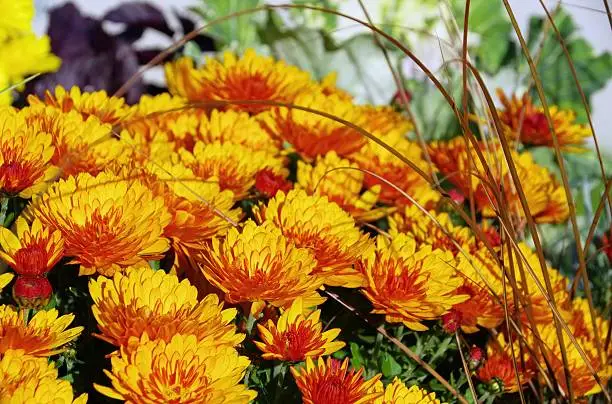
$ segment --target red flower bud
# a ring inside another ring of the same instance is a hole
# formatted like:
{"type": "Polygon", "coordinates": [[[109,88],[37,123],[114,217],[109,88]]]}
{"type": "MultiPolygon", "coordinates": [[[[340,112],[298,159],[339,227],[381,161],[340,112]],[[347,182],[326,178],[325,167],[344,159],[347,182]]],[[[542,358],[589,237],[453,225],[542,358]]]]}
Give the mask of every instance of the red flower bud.
{"type": "Polygon", "coordinates": [[[393,102],[402,106],[404,102],[403,98],[405,97],[405,98],[409,103],[412,99],[412,95],[410,91],[403,89],[405,90],[398,90],[393,97],[393,102]]]}
{"type": "Polygon", "coordinates": [[[501,236],[498,232],[495,227],[491,226],[485,229],[484,230],[484,234],[488,241],[491,245],[493,247],[497,247],[501,245],[501,236]]]}
{"type": "Polygon", "coordinates": [[[482,363],[484,359],[485,353],[484,355],[484,350],[477,346],[472,346],[470,350],[469,359],[469,366],[471,370],[476,370],[482,363]]]}
{"type": "Polygon", "coordinates": [[[266,168],[258,172],[255,179],[255,187],[258,191],[264,195],[269,198],[274,197],[276,193],[280,190],[281,191],[287,192],[293,188],[292,183],[286,180],[283,176],[275,174],[271,169],[266,168]]]}
{"type": "Polygon", "coordinates": [[[456,189],[451,189],[448,193],[449,197],[455,202],[458,204],[462,204],[464,203],[466,198],[465,197],[462,192],[456,189]]]}
{"type": "Polygon", "coordinates": [[[456,332],[460,328],[461,324],[462,317],[460,312],[455,310],[451,310],[451,311],[443,315],[442,318],[443,327],[446,332],[452,334],[456,332]]]}
{"type": "Polygon", "coordinates": [[[14,299],[21,308],[40,308],[44,306],[48,303],[53,292],[52,286],[46,277],[19,276],[16,281],[13,287],[13,295],[14,299]]]}

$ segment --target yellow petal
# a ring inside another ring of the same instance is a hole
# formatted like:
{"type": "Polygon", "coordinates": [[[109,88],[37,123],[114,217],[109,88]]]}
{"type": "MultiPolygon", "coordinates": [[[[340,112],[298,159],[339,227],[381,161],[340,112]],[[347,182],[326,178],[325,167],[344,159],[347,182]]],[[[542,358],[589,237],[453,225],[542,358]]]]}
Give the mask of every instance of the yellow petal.
{"type": "Polygon", "coordinates": [[[13,256],[15,252],[21,248],[20,240],[8,229],[4,227],[0,227],[0,245],[6,253],[13,256]]]}

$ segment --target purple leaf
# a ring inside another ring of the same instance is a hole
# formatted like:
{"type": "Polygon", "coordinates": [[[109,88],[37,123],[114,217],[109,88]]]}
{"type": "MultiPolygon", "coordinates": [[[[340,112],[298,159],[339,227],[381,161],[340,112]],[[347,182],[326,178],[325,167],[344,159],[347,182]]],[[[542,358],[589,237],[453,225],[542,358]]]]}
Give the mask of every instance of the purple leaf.
{"type": "Polygon", "coordinates": [[[129,27],[151,28],[161,32],[169,36],[173,36],[173,31],[168,25],[162,12],[151,4],[143,2],[126,2],[115,8],[107,12],[102,19],[108,21],[125,24],[129,27]]]}

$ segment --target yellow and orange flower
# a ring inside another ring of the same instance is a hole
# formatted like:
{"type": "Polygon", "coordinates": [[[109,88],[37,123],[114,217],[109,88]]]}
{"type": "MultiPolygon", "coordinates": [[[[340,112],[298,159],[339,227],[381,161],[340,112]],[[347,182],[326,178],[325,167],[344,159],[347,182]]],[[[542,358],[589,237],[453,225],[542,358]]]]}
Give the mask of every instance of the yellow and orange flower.
{"type": "Polygon", "coordinates": [[[141,167],[152,161],[161,164],[171,161],[176,147],[174,142],[169,141],[167,135],[163,132],[157,132],[148,138],[138,133],[132,134],[125,130],[120,133],[120,139],[115,143],[119,143],[120,153],[110,166],[114,172],[120,172],[124,170],[124,167],[129,167],[136,166],[141,167]]]}
{"type": "MultiPolygon", "coordinates": [[[[520,99],[514,94],[510,99],[498,88],[497,93],[502,103],[503,108],[497,110],[500,119],[504,127],[504,135],[511,140],[518,140],[522,143],[537,146],[555,147],[553,135],[549,127],[543,106],[535,106],[529,94],[525,93],[520,99]]],[[[560,149],[567,151],[583,151],[585,140],[592,135],[591,131],[587,126],[576,123],[576,115],[574,111],[567,109],[562,109],[557,106],[550,106],[549,111],[560,149]]]]}
{"type": "Polygon", "coordinates": [[[213,238],[210,246],[202,251],[200,258],[201,269],[207,279],[216,287],[225,293],[225,300],[231,303],[253,303],[252,310],[257,312],[265,301],[275,306],[288,308],[296,298],[302,297],[307,307],[314,306],[324,301],[317,292],[322,283],[321,279],[312,273],[316,266],[316,261],[309,249],[297,247],[289,240],[270,221],[258,226],[253,221],[247,221],[240,232],[235,227],[229,230],[224,240],[213,238]]]}
{"type": "Polygon", "coordinates": [[[147,260],[160,259],[169,246],[168,240],[161,235],[171,219],[162,198],[157,197],[138,180],[127,180],[109,173],[102,173],[95,177],[83,172],[77,176],[62,180],[55,184],[44,194],[34,200],[27,208],[25,214],[28,219],[33,220],[38,218],[44,226],[61,232],[65,242],[65,256],[75,257],[71,263],[80,264],[80,275],[89,275],[98,272],[104,275],[110,275],[126,267],[136,265],[147,265],[147,260]]]}
{"type": "Polygon", "coordinates": [[[264,151],[255,151],[241,145],[227,142],[206,144],[202,142],[196,142],[192,154],[184,149],[179,151],[180,159],[185,165],[191,169],[198,178],[204,179],[217,178],[221,189],[233,191],[235,200],[241,200],[248,195],[250,189],[255,183],[255,176],[260,170],[269,169],[276,174],[286,177],[289,171],[284,168],[284,159],[275,157],[264,151]]]}
{"type": "Polygon", "coordinates": [[[199,302],[197,298],[198,290],[186,280],[179,281],[177,276],[148,268],[133,268],[125,274],[115,273],[113,278],[99,277],[89,282],[89,290],[94,303],[92,310],[101,333],[98,337],[114,345],[126,347],[131,337],[140,339],[145,332],[151,339],[162,339],[168,343],[175,334],[195,335],[199,341],[209,341],[211,345],[226,346],[235,346],[243,340],[244,335],[236,333],[235,326],[231,324],[236,314],[236,309],[224,310],[216,295],[211,294],[199,302]]]}
{"type": "Polygon", "coordinates": [[[68,328],[74,318],[73,314],[58,316],[58,310],[39,310],[31,319],[26,320],[26,312],[18,311],[10,306],[0,305],[0,353],[4,353],[8,350],[22,350],[29,355],[47,357],[63,352],[66,344],[75,339],[82,332],[83,327],[68,328]]]}
{"type": "Polygon", "coordinates": [[[109,163],[121,153],[123,147],[115,138],[111,137],[112,129],[111,125],[101,123],[97,117],[91,116],[85,120],[77,111],[63,112],[51,106],[37,106],[25,108],[22,111],[29,126],[35,127],[38,131],[50,134],[55,151],[51,160],[52,164],[58,167],[63,178],[85,172],[95,175],[102,171],[109,163]]]}
{"type": "Polygon", "coordinates": [[[261,205],[254,208],[253,212],[259,222],[270,221],[278,227],[286,238],[301,248],[306,248],[311,250],[316,258],[317,264],[313,272],[325,285],[353,288],[362,286],[364,282],[363,274],[353,268],[356,262],[372,243],[371,239],[356,227],[354,218],[334,203],[328,201],[327,197],[315,196],[309,196],[302,190],[293,190],[286,195],[281,190],[269,201],[267,206],[261,205]]]}
{"type": "Polygon", "coordinates": [[[361,111],[365,116],[365,120],[363,128],[372,133],[375,132],[385,135],[395,133],[404,136],[411,130],[414,128],[413,123],[392,107],[387,105],[381,106],[363,105],[365,106],[360,106],[361,111]]]}
{"type": "Polygon", "coordinates": [[[427,391],[415,385],[408,388],[397,376],[393,381],[384,388],[383,387],[382,382],[378,381],[374,387],[376,391],[384,392],[384,396],[377,399],[372,403],[376,404],[440,404],[440,400],[436,398],[436,394],[427,392],[427,391]]]}
{"type": "Polygon", "coordinates": [[[132,403],[175,403],[179,402],[230,403],[248,403],[256,397],[256,392],[248,389],[246,385],[239,383],[250,363],[247,358],[238,354],[234,348],[214,346],[197,340],[193,335],[186,336],[177,334],[168,343],[162,339],[150,340],[146,335],[130,350],[124,347],[120,347],[120,355],[111,356],[112,371],[104,370],[113,387],[109,387],[93,384],[97,391],[108,397],[132,403]]]}
{"type": "MultiPolygon", "coordinates": [[[[327,117],[312,112],[284,107],[277,107],[258,116],[265,128],[276,138],[288,142],[305,159],[310,161],[331,151],[335,151],[340,156],[347,156],[359,150],[368,140],[355,129],[327,117]]],[[[304,93],[296,97],[294,104],[332,115],[361,127],[366,124],[366,114],[349,100],[344,100],[333,94],[328,96],[313,91],[304,93]]]]}
{"type": "Polygon", "coordinates": [[[415,240],[404,234],[397,234],[391,242],[382,236],[378,236],[376,248],[371,248],[356,267],[364,274],[367,283],[363,290],[364,295],[371,301],[374,307],[373,313],[384,314],[387,321],[393,323],[403,323],[412,330],[423,331],[429,329],[421,322],[438,318],[450,310],[453,305],[467,300],[468,296],[456,293],[463,279],[456,274],[454,258],[451,253],[433,249],[427,245],[417,248],[415,240]]]}
{"type": "Polygon", "coordinates": [[[40,220],[35,219],[30,228],[23,217],[19,217],[16,221],[15,225],[16,229],[16,235],[6,228],[0,227],[0,258],[13,268],[17,274],[21,275],[40,276],[50,271],[57,262],[62,258],[64,251],[64,243],[60,230],[51,231],[47,228],[43,228],[40,220]]]}
{"type": "Polygon", "coordinates": [[[69,382],[58,378],[58,372],[54,364],[49,362],[46,358],[40,358],[25,354],[23,350],[7,350],[0,358],[0,395],[2,402],[7,404],[18,403],[59,404],[85,404],[87,400],[87,394],[83,394],[75,399],[72,388],[69,382]]]}
{"type": "Polygon", "coordinates": [[[160,132],[165,133],[168,137],[172,137],[171,131],[168,130],[168,123],[172,122],[185,113],[189,113],[191,109],[187,108],[185,100],[180,97],[173,96],[167,93],[163,93],[155,96],[146,94],[142,95],[138,103],[129,108],[128,116],[120,122],[121,128],[133,135],[140,135],[147,139],[151,139],[156,134],[160,132]]]}
{"type": "Polygon", "coordinates": [[[373,402],[384,394],[379,391],[374,391],[373,387],[378,381],[381,375],[377,375],[367,381],[363,379],[363,367],[357,371],[348,368],[348,358],[341,362],[335,359],[329,358],[325,361],[320,357],[315,364],[311,358],[307,358],[305,366],[299,369],[292,366],[291,372],[302,395],[303,404],[364,404],[373,402]]]}
{"type": "Polygon", "coordinates": [[[270,360],[280,360],[293,362],[302,361],[307,358],[314,358],[331,354],[345,346],[344,342],[334,340],[339,334],[341,330],[337,328],[323,332],[320,320],[320,310],[314,310],[307,314],[303,313],[309,308],[304,306],[302,298],[297,298],[288,309],[282,313],[276,324],[270,320],[266,326],[258,325],[258,329],[263,342],[256,341],[255,345],[263,352],[262,358],[270,360]]]}
{"type": "Polygon", "coordinates": [[[58,169],[50,163],[55,150],[52,144],[52,139],[50,135],[28,125],[23,115],[10,107],[0,107],[0,194],[5,194],[11,196],[19,196],[26,199],[45,190],[58,174],[58,169]]]}
{"type": "Polygon", "coordinates": [[[28,96],[28,101],[30,105],[48,105],[58,109],[63,112],[74,110],[80,113],[85,121],[92,115],[97,117],[101,122],[113,125],[117,124],[126,117],[129,111],[124,99],[116,97],[110,96],[105,91],[87,92],[82,92],[78,87],[74,86],[68,91],[60,86],[56,86],[54,94],[49,90],[46,91],[44,99],[42,100],[33,95],[28,96]]]}
{"type": "MultiPolygon", "coordinates": [[[[386,180],[406,193],[419,204],[427,209],[433,209],[440,198],[439,193],[433,190],[427,180],[407,164],[381,146],[370,140],[366,145],[350,157],[360,168],[370,171],[386,180]]],[[[410,141],[401,132],[393,132],[385,135],[374,134],[382,141],[393,148],[425,173],[429,174],[431,170],[428,163],[423,158],[420,146],[410,141]]],[[[413,204],[402,193],[387,183],[372,175],[366,174],[364,178],[365,186],[370,187],[380,184],[381,188],[379,200],[388,204],[402,206],[413,204]]]]}
{"type": "Polygon", "coordinates": [[[319,156],[313,165],[298,160],[297,173],[297,183],[310,195],[328,196],[329,201],[337,203],[340,207],[352,215],[356,220],[373,221],[386,215],[387,209],[374,207],[380,193],[380,185],[375,185],[361,194],[364,184],[364,173],[359,170],[357,165],[339,157],[334,151],[330,151],[323,157],[319,156]]]}
{"type": "MultiPolygon", "coordinates": [[[[306,89],[314,85],[309,74],[293,66],[288,65],[283,61],[277,61],[272,58],[258,55],[252,49],[248,49],[240,59],[233,53],[228,51],[223,54],[223,61],[208,57],[202,67],[196,68],[192,59],[185,57],[165,65],[166,79],[171,93],[184,97],[190,101],[267,101],[291,103],[295,97],[306,89]]],[[[254,113],[270,108],[268,104],[252,104],[230,105],[224,108],[242,110],[254,113]]]]}
{"type": "MultiPolygon", "coordinates": [[[[565,310],[569,314],[568,324],[574,336],[578,338],[583,338],[595,344],[596,338],[595,331],[591,317],[588,300],[584,298],[578,297],[571,302],[571,308],[565,310]]],[[[605,318],[595,311],[595,326],[597,330],[598,337],[604,342],[609,333],[610,321],[605,318]]],[[[612,344],[608,344],[608,351],[601,352],[604,357],[604,363],[612,357],[612,344]]]]}

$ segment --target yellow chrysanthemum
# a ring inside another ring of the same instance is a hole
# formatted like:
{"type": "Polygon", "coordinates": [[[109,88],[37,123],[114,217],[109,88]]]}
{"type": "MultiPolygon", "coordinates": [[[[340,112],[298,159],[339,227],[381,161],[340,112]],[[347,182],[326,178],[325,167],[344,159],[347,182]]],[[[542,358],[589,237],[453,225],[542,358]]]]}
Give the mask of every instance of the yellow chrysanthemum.
{"type": "Polygon", "coordinates": [[[64,250],[64,243],[60,230],[51,231],[47,228],[43,228],[41,221],[35,218],[30,229],[24,218],[20,216],[16,221],[15,225],[16,229],[16,235],[4,227],[0,227],[0,257],[20,275],[41,276],[48,272],[62,258],[64,250]]]}
{"type": "Polygon", "coordinates": [[[27,322],[25,317],[26,313],[18,311],[10,306],[2,305],[0,309],[0,354],[10,349],[22,349],[27,354],[37,356],[50,356],[64,351],[64,345],[76,338],[82,332],[83,327],[68,328],[74,318],[74,314],[69,314],[58,317],[58,310],[40,310],[27,322]]]}
{"type": "Polygon", "coordinates": [[[162,339],[168,342],[175,334],[195,335],[199,341],[207,340],[213,345],[234,346],[241,342],[244,336],[236,333],[235,327],[231,323],[237,313],[235,309],[224,310],[216,295],[211,294],[201,301],[197,299],[198,290],[186,280],[179,281],[177,276],[148,268],[136,268],[129,271],[124,275],[117,272],[112,279],[101,277],[89,282],[89,290],[94,303],[92,310],[101,333],[100,338],[114,345],[126,346],[131,336],[140,339],[145,332],[152,339],[162,339]]]}
{"type": "MultiPolygon", "coordinates": [[[[347,156],[359,150],[368,140],[356,130],[327,117],[308,111],[283,107],[277,107],[258,116],[264,126],[274,137],[286,141],[305,159],[310,161],[331,151],[335,151],[339,156],[347,156]]],[[[330,114],[361,127],[366,124],[366,114],[357,106],[348,100],[344,100],[334,94],[327,96],[321,93],[313,92],[307,92],[297,96],[293,104],[330,114]]]]}
{"type": "Polygon", "coordinates": [[[373,402],[373,404],[440,404],[440,400],[436,398],[436,394],[427,392],[427,391],[415,385],[408,388],[397,376],[393,381],[384,388],[382,382],[378,381],[374,387],[373,390],[380,392],[384,391],[384,395],[373,402]]]}
{"type": "Polygon", "coordinates": [[[137,166],[144,166],[150,161],[162,163],[171,161],[175,148],[175,143],[168,140],[168,136],[163,132],[157,132],[148,138],[138,133],[131,135],[127,130],[121,132],[119,141],[117,142],[120,153],[111,166],[115,172],[123,171],[124,167],[137,166]]]}
{"type": "MultiPolygon", "coordinates": [[[[574,336],[586,339],[588,341],[595,343],[596,338],[588,302],[586,298],[576,297],[571,303],[571,307],[565,308],[565,312],[569,314],[568,324],[574,336]]],[[[604,342],[610,331],[610,321],[606,319],[596,311],[595,325],[599,338],[604,342]]],[[[604,362],[612,358],[612,344],[608,344],[608,351],[601,354],[604,355],[604,362]]]]}
{"type": "Polygon", "coordinates": [[[124,99],[116,97],[110,96],[104,90],[93,92],[82,92],[78,87],[74,86],[68,91],[61,86],[57,86],[54,93],[48,90],[46,91],[44,101],[33,95],[28,96],[28,101],[30,105],[48,105],[56,108],[64,112],[74,110],[78,112],[86,119],[92,115],[97,117],[101,122],[113,125],[117,124],[128,115],[129,111],[124,99]]]}
{"type": "Polygon", "coordinates": [[[292,367],[291,372],[301,393],[304,404],[363,404],[375,402],[383,393],[372,389],[380,378],[380,374],[373,377],[367,381],[363,378],[363,368],[356,370],[348,368],[348,358],[343,361],[329,358],[325,361],[318,357],[317,364],[308,356],[305,367],[299,369],[292,367]]]}
{"type": "Polygon", "coordinates": [[[204,342],[199,342],[194,335],[184,336],[179,334],[174,336],[169,342],[160,339],[152,341],[145,337],[130,352],[122,346],[120,355],[111,356],[112,371],[104,371],[111,381],[113,387],[107,387],[94,384],[96,390],[108,397],[136,404],[155,403],[201,402],[206,403],[248,403],[256,397],[256,392],[248,389],[246,385],[239,384],[250,362],[246,357],[240,356],[232,347],[216,347],[204,342]]]}
{"type": "Polygon", "coordinates": [[[34,195],[44,191],[52,180],[57,176],[58,169],[50,163],[55,150],[52,144],[52,139],[50,135],[28,125],[22,114],[9,107],[0,107],[0,194],[7,194],[11,196],[19,196],[23,198],[30,198],[34,195]]]}
{"type": "Polygon", "coordinates": [[[122,146],[111,134],[112,129],[110,125],[101,123],[97,117],[91,116],[85,120],[77,111],[62,112],[52,106],[37,106],[25,108],[22,111],[29,126],[35,127],[38,131],[50,134],[55,151],[51,160],[53,164],[59,168],[63,178],[85,172],[95,175],[102,171],[109,163],[121,153],[122,146]]]}
{"type": "Polygon", "coordinates": [[[321,285],[321,280],[311,274],[317,263],[309,250],[296,247],[291,241],[286,239],[278,228],[268,222],[258,225],[248,220],[240,232],[235,228],[230,229],[224,240],[213,238],[210,247],[202,251],[200,262],[202,271],[208,280],[225,294],[225,300],[231,303],[252,302],[254,311],[260,308],[264,301],[278,307],[289,307],[297,297],[303,297],[306,306],[314,306],[324,301],[316,291],[321,285]]]}
{"type": "Polygon", "coordinates": [[[371,239],[356,227],[354,218],[334,203],[328,201],[327,197],[315,196],[309,196],[302,190],[293,190],[286,195],[281,190],[269,201],[267,206],[261,205],[254,208],[253,212],[259,223],[265,220],[273,222],[287,239],[295,243],[298,247],[311,249],[317,261],[317,265],[313,273],[324,283],[331,286],[358,287],[364,284],[364,276],[353,267],[356,262],[372,243],[371,239]]]}
{"type": "MultiPolygon", "coordinates": [[[[524,94],[520,99],[514,94],[510,99],[499,89],[497,93],[504,107],[497,111],[502,122],[505,136],[513,140],[518,140],[523,143],[538,146],[554,147],[553,133],[550,131],[543,107],[534,105],[528,93],[524,94]]],[[[584,150],[584,141],[592,135],[591,130],[587,126],[576,123],[576,115],[574,111],[560,108],[556,106],[550,106],[549,111],[558,143],[562,150],[569,151],[579,151],[584,150]]]]}
{"type": "Polygon", "coordinates": [[[44,194],[34,200],[28,207],[25,214],[30,219],[38,218],[44,226],[61,231],[65,241],[65,255],[74,257],[73,263],[80,264],[80,275],[99,273],[109,275],[123,268],[134,265],[146,265],[147,260],[159,259],[169,247],[168,239],[162,237],[163,230],[171,219],[161,197],[157,197],[138,180],[127,180],[109,173],[102,173],[96,177],[84,173],[62,180],[55,184],[44,194]]]}
{"type": "Polygon", "coordinates": [[[0,41],[3,42],[8,38],[31,30],[31,22],[34,16],[34,1],[30,0],[2,0],[0,3],[0,9],[2,9],[5,16],[0,23],[0,41]]]}
{"type": "Polygon", "coordinates": [[[3,288],[7,286],[12,280],[14,276],[12,273],[3,273],[5,274],[0,274],[0,292],[1,292],[3,288]]]}
{"type": "Polygon", "coordinates": [[[396,133],[403,136],[408,132],[414,128],[413,123],[408,119],[398,112],[391,106],[379,106],[365,105],[360,107],[361,111],[365,116],[365,120],[363,128],[372,133],[374,132],[386,135],[392,133],[396,133]]]}
{"type": "Polygon", "coordinates": [[[69,381],[58,379],[58,372],[53,363],[49,363],[46,358],[39,358],[24,354],[23,350],[8,350],[0,358],[0,401],[4,404],[85,404],[87,400],[87,394],[83,394],[75,399],[69,381]]]}
{"type": "Polygon", "coordinates": [[[284,161],[280,158],[275,157],[264,151],[254,151],[244,146],[228,142],[224,143],[217,142],[209,144],[197,141],[192,154],[184,149],[179,151],[180,160],[193,171],[196,176],[202,179],[217,178],[221,189],[233,191],[235,200],[241,200],[248,195],[250,188],[254,185],[257,172],[264,169],[270,169],[275,173],[286,177],[288,173],[284,166],[284,161]]]}
{"type": "MultiPolygon", "coordinates": [[[[350,157],[361,168],[372,172],[383,178],[405,192],[419,204],[428,209],[432,209],[440,198],[439,193],[433,190],[427,180],[415,171],[407,164],[381,146],[370,140],[364,147],[350,157]]],[[[421,147],[407,139],[400,132],[391,132],[391,134],[379,136],[381,140],[401,154],[426,173],[430,172],[429,164],[423,159],[421,147]]],[[[370,187],[381,185],[380,201],[393,205],[408,205],[413,203],[395,188],[376,177],[366,174],[364,178],[365,186],[370,187]]]]}
{"type": "Polygon", "coordinates": [[[373,313],[384,314],[387,321],[392,323],[401,322],[411,329],[421,331],[429,329],[421,321],[437,319],[447,312],[453,305],[466,300],[468,296],[455,293],[457,289],[462,283],[462,278],[456,275],[455,262],[451,253],[433,249],[429,245],[417,248],[415,240],[404,234],[397,234],[391,242],[382,236],[378,236],[376,248],[371,248],[357,266],[365,275],[367,282],[363,292],[374,306],[373,313]]]}
{"type": "MultiPolygon", "coordinates": [[[[293,66],[288,65],[283,61],[277,61],[270,57],[257,55],[253,49],[248,49],[240,59],[233,53],[227,50],[223,55],[223,61],[208,57],[202,67],[196,68],[191,58],[182,58],[165,66],[166,78],[170,92],[184,97],[191,101],[230,100],[258,100],[291,103],[297,95],[313,85],[309,74],[293,66]]],[[[243,110],[255,113],[270,108],[265,104],[231,105],[226,108],[243,110]]]]}
{"type": "Polygon", "coordinates": [[[339,334],[341,330],[337,328],[323,332],[320,320],[320,310],[315,310],[306,315],[304,314],[305,308],[302,298],[297,298],[288,309],[282,313],[276,324],[269,319],[267,326],[257,325],[262,341],[254,343],[263,353],[262,358],[272,360],[281,360],[293,362],[302,361],[309,357],[314,358],[331,354],[345,346],[344,342],[334,340],[339,334]]]}
{"type": "MultiPolygon", "coordinates": [[[[171,122],[179,116],[186,112],[190,111],[186,106],[185,100],[180,97],[173,96],[167,93],[163,93],[155,96],[143,94],[137,103],[129,108],[128,117],[121,122],[121,127],[126,130],[131,134],[137,134],[149,139],[159,132],[167,132],[167,122],[171,122]]],[[[167,136],[172,136],[168,132],[167,136]]]]}
{"type": "Polygon", "coordinates": [[[361,194],[364,184],[364,173],[358,170],[358,165],[340,157],[333,151],[329,151],[324,157],[318,157],[314,165],[309,164],[298,160],[297,173],[297,182],[308,194],[313,195],[327,196],[329,200],[336,203],[343,209],[351,214],[356,220],[369,221],[377,220],[385,215],[387,210],[383,208],[375,208],[381,186],[376,184],[361,194]]]}

